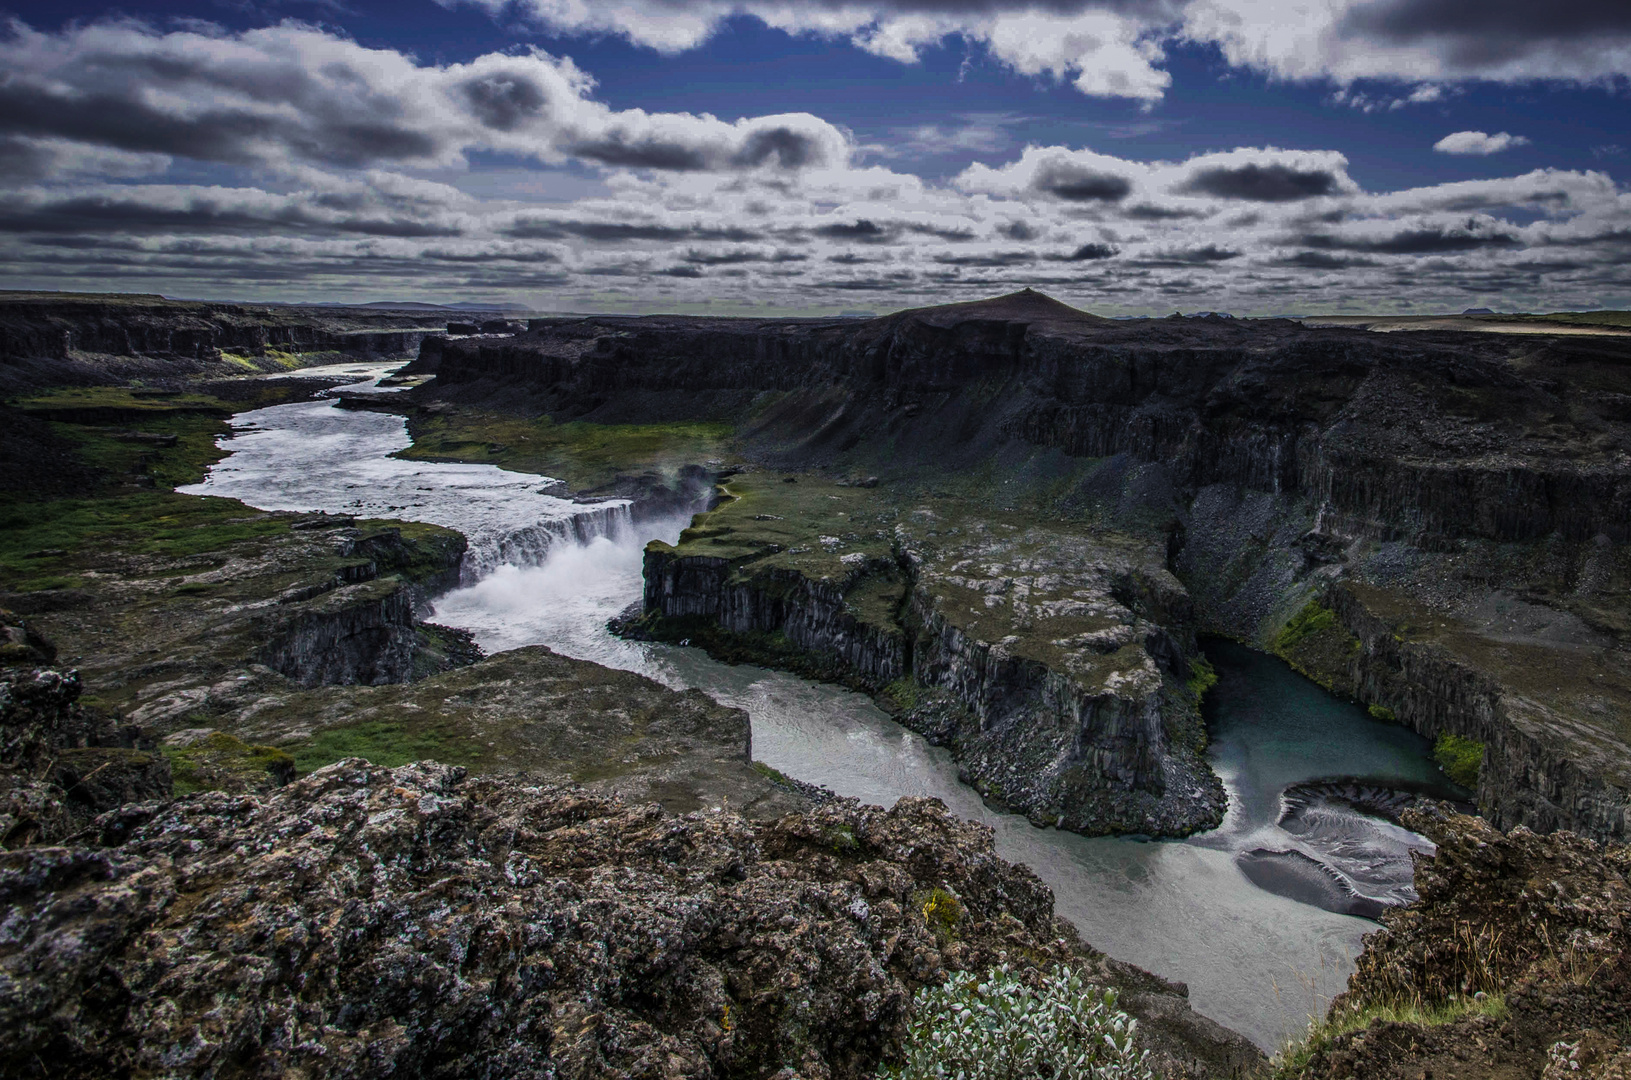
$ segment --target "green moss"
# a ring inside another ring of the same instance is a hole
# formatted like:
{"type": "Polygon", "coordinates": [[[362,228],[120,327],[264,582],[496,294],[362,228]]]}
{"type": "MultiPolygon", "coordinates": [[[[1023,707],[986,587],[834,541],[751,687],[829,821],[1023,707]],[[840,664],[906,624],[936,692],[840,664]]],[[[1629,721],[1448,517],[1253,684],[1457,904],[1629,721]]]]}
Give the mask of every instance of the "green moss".
{"type": "Polygon", "coordinates": [[[1197,704],[1206,693],[1218,683],[1218,673],[1205,656],[1198,656],[1189,663],[1189,677],[1186,684],[1197,704]]]}
{"type": "Polygon", "coordinates": [[[287,752],[268,746],[250,745],[225,732],[216,732],[184,747],[163,749],[171,767],[175,793],[181,795],[203,790],[220,790],[238,792],[274,786],[287,782],[294,777],[295,761],[287,752]]]}
{"type": "Polygon", "coordinates": [[[1397,719],[1396,714],[1388,707],[1378,704],[1371,704],[1367,710],[1369,715],[1374,719],[1385,722],[1395,722],[1397,719]]]}
{"type": "Polygon", "coordinates": [[[1275,638],[1275,651],[1289,652],[1306,639],[1320,632],[1336,627],[1336,617],[1334,612],[1324,607],[1316,600],[1311,600],[1292,617],[1275,638]]]}
{"type": "Polygon", "coordinates": [[[1476,789],[1485,749],[1483,743],[1449,733],[1441,733],[1435,741],[1433,752],[1434,759],[1452,781],[1463,787],[1476,789]]]}
{"type": "Polygon", "coordinates": [[[476,411],[459,411],[449,415],[410,418],[409,429],[414,444],[395,456],[411,460],[491,463],[515,471],[535,473],[560,479],[575,489],[591,489],[611,482],[617,475],[667,471],[726,456],[733,430],[730,424],[707,422],[680,422],[668,424],[597,424],[580,421],[556,424],[548,417],[526,418],[476,411]]]}
{"type": "Polygon", "coordinates": [[[753,769],[774,783],[785,785],[791,784],[785,774],[763,762],[755,760],[750,763],[753,769]]]}
{"type": "Polygon", "coordinates": [[[1352,695],[1354,689],[1350,664],[1363,645],[1340,623],[1335,612],[1310,599],[1276,634],[1272,642],[1273,651],[1284,659],[1296,670],[1332,692],[1352,695]]]}
{"type": "Polygon", "coordinates": [[[858,850],[860,846],[852,828],[848,825],[833,825],[823,829],[821,835],[822,841],[836,853],[841,853],[858,850]]]}
{"type": "Polygon", "coordinates": [[[322,729],[304,743],[287,746],[298,769],[303,774],[348,757],[361,757],[378,766],[396,767],[416,761],[430,759],[452,764],[471,764],[480,754],[462,732],[451,726],[432,724],[422,726],[399,722],[370,721],[322,729]]]}
{"type": "Polygon", "coordinates": [[[1289,1042],[1270,1062],[1269,1080],[1293,1080],[1303,1075],[1317,1053],[1329,1048],[1340,1036],[1363,1030],[1377,1023],[1402,1023],[1425,1027],[1440,1026],[1473,1016],[1504,1017],[1507,1011],[1506,998],[1500,994],[1486,994],[1483,998],[1463,997],[1447,1003],[1431,1005],[1418,1001],[1393,1001],[1369,1004],[1356,1008],[1333,1010],[1333,1014],[1311,1023],[1302,1038],[1289,1042]]]}
{"type": "Polygon", "coordinates": [[[902,712],[907,712],[917,707],[922,699],[922,688],[912,679],[908,677],[893,681],[883,688],[880,694],[887,704],[902,712]]]}
{"type": "Polygon", "coordinates": [[[943,941],[954,938],[959,924],[967,914],[965,908],[956,896],[944,888],[937,887],[916,894],[912,897],[914,905],[918,907],[930,929],[943,941]]]}

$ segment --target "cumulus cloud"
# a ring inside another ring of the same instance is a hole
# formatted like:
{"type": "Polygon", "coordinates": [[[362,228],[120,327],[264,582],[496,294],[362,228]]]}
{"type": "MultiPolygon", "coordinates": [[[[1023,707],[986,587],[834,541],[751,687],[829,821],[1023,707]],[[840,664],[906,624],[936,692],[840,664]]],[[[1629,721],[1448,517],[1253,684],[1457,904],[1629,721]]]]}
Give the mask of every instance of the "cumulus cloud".
{"type": "Polygon", "coordinates": [[[1440,152],[1461,155],[1489,155],[1529,143],[1528,138],[1503,132],[1492,135],[1481,131],[1467,130],[1449,134],[1435,143],[1433,149],[1440,152]]]}
{"type": "Polygon", "coordinates": [[[846,133],[807,113],[766,116],[726,122],[709,115],[612,109],[592,98],[593,80],[570,61],[541,52],[489,54],[463,64],[428,66],[394,50],[368,48],[320,29],[291,22],[234,35],[208,26],[163,33],[133,21],[74,26],[50,35],[13,22],[0,46],[0,137],[66,142],[131,155],[175,157],[237,165],[307,163],[337,168],[458,166],[472,150],[503,151],[553,164],[572,158],[615,167],[686,171],[794,170],[843,164],[851,151],[846,133]]]}
{"type": "Polygon", "coordinates": [[[1268,148],[1261,150],[1242,150],[1193,158],[1185,164],[1188,175],[1176,190],[1186,193],[1258,202],[1293,202],[1322,196],[1354,193],[1358,187],[1346,174],[1347,161],[1343,155],[1329,152],[1289,152],[1268,148]]]}
{"type": "Polygon", "coordinates": [[[1449,84],[1467,80],[1599,82],[1631,74],[1631,9],[1620,0],[1564,0],[1540,6],[1525,0],[1494,0],[1471,7],[1457,0],[1056,0],[609,0],[441,0],[450,5],[463,1],[509,20],[519,14],[553,34],[615,34],[667,54],[698,47],[734,16],[749,16],[790,33],[845,39],[872,53],[910,64],[926,49],[955,37],[979,46],[1019,73],[1070,82],[1087,95],[1159,101],[1172,80],[1162,66],[1169,43],[1183,41],[1218,47],[1230,63],[1290,79],[1327,79],[1346,87],[1359,79],[1380,79],[1414,86],[1398,94],[1352,93],[1348,103],[1367,110],[1438,101],[1449,84]]]}
{"type": "MultiPolygon", "coordinates": [[[[1363,191],[1337,151],[1245,147],[1173,161],[1139,161],[1080,146],[1029,146],[1002,157],[1009,117],[964,117],[965,126],[919,133],[947,150],[993,155],[942,182],[864,162],[846,132],[809,113],[741,118],[612,108],[597,99],[593,78],[567,58],[526,50],[437,66],[295,23],[237,34],[198,25],[165,32],[123,21],[44,34],[14,26],[0,48],[0,278],[8,284],[290,298],[506,297],[548,308],[843,309],[858,291],[876,308],[938,302],[1031,285],[1106,313],[1197,306],[1248,313],[1347,304],[1381,309],[1409,300],[1455,305],[1468,287],[1504,296],[1503,306],[1631,303],[1631,196],[1605,172],[1555,169],[1392,191],[1363,191]],[[535,184],[465,185],[467,154],[497,153],[535,184]]],[[[941,27],[1008,18],[1002,0],[966,0],[957,8],[925,1],[889,9],[901,22],[889,48],[922,47],[941,27]]],[[[836,3],[824,8],[831,33],[881,33],[880,24],[836,3]]],[[[1177,20],[1184,12],[1126,0],[1112,10],[1122,20],[1177,20]]],[[[1077,19],[1072,0],[1024,8],[1037,19],[1077,19]]],[[[662,27],[705,33],[692,4],[662,27]]],[[[1035,57],[1015,62],[1048,79],[1059,74],[1035,57]]]]}

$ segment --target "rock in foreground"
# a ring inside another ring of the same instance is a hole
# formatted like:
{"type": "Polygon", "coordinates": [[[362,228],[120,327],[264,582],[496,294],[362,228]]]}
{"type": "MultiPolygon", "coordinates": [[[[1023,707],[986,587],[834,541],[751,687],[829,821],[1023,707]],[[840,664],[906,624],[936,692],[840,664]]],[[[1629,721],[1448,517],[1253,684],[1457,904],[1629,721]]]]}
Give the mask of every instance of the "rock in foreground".
{"type": "Polygon", "coordinates": [[[1631,1075],[1631,847],[1605,844],[1562,832],[1543,837],[1521,826],[1504,834],[1476,818],[1429,809],[1405,811],[1404,823],[1435,841],[1437,856],[1418,859],[1416,881],[1420,902],[1384,915],[1382,929],[1368,936],[1348,992],[1334,1002],[1328,1022],[1336,1031],[1378,1013],[1366,1026],[1325,1037],[1303,1066],[1279,1074],[1313,1078],[1343,1077],[1471,1080],[1494,1077],[1596,1080],[1620,1080],[1631,1075]],[[1409,1023],[1394,1019],[1401,1004],[1416,1007],[1409,1023]]]}
{"type": "Polygon", "coordinates": [[[98,820],[99,843],[22,849],[0,855],[0,895],[8,909],[0,939],[0,1072],[13,1076],[567,1077],[868,1076],[899,1048],[913,989],[954,969],[1067,961],[1120,988],[1171,1075],[1222,1075],[1254,1064],[1249,1045],[1189,1011],[1180,990],[1083,948],[1053,915],[1051,893],[1029,873],[994,856],[989,830],[954,819],[935,800],[905,799],[890,811],[836,803],[761,826],[729,813],[669,817],[659,809],[504,779],[467,779],[459,768],[423,763],[388,771],[349,759],[266,796],[207,793],[173,803],[127,806],[98,820]]]}

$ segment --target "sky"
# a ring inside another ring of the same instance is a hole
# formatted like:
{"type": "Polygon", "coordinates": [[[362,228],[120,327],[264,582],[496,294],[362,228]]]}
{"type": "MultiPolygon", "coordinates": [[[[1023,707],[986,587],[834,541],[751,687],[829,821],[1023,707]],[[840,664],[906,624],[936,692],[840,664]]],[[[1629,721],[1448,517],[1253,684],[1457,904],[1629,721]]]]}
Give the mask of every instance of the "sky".
{"type": "Polygon", "coordinates": [[[1631,2],[1615,0],[400,0],[180,0],[125,4],[0,1],[0,288],[140,292],[216,300],[494,302],[549,312],[872,313],[1033,288],[1107,316],[1222,310],[1240,315],[1631,309],[1631,2]]]}

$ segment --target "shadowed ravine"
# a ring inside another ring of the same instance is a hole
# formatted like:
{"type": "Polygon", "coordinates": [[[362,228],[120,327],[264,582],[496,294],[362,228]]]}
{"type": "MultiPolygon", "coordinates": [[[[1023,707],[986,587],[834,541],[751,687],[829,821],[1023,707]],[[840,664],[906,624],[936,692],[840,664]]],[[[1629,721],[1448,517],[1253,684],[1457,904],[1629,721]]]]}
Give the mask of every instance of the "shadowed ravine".
{"type": "Polygon", "coordinates": [[[1195,1008],[1270,1048],[1299,1028],[1342,988],[1369,922],[1342,911],[1370,914],[1409,897],[1409,850],[1426,842],[1388,821],[1407,791],[1454,795],[1425,756],[1425,740],[1324,692],[1277,660],[1222,641],[1206,645],[1221,677],[1207,704],[1211,762],[1230,792],[1230,811],[1219,829],[1178,842],[1095,839],[1032,826],[1022,817],[994,812],[961,782],[949,754],[895,724],[862,695],[761,668],[723,665],[694,649],[614,639],[604,623],[641,595],[641,549],[652,537],[674,541],[685,519],[632,523],[625,508],[590,508],[539,493],[543,479],[490,467],[401,463],[387,455],[409,444],[401,417],[337,409],[317,402],[241,413],[230,454],[195,492],[231,496],[260,507],[374,514],[453,525],[470,534],[463,587],[436,601],[436,621],[471,631],[489,653],[539,643],[568,655],[648,675],[673,687],[696,687],[752,716],[754,757],[790,776],[884,806],[907,794],[938,796],[957,814],[993,826],[1001,855],[1031,866],[1056,892],[1059,913],[1075,922],[1087,940],[1112,955],[1189,984],[1195,1008]]]}

